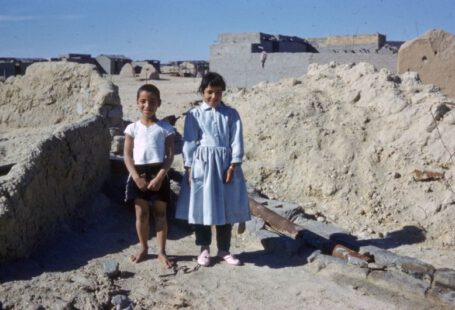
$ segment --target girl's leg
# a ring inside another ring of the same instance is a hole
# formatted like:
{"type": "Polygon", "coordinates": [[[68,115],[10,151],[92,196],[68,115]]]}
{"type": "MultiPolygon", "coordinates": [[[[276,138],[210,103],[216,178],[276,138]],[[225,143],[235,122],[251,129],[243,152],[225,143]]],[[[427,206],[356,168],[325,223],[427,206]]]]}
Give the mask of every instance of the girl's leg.
{"type": "Polygon", "coordinates": [[[148,243],[147,245],[149,234],[149,215],[150,217],[148,202],[142,199],[135,199],[135,208],[136,222],[135,224],[140,246],[140,250],[136,254],[131,256],[132,261],[137,263],[143,260],[147,257],[148,249],[148,243]]]}
{"type": "Polygon", "coordinates": [[[200,254],[197,259],[198,263],[202,266],[209,266],[210,264],[210,247],[212,235],[211,230],[211,226],[209,225],[195,225],[196,243],[196,245],[200,245],[201,246],[201,250],[200,254]]]}
{"type": "Polygon", "coordinates": [[[173,265],[168,259],[166,253],[166,244],[168,228],[167,222],[166,211],[167,205],[165,202],[157,200],[155,203],[153,210],[153,214],[155,219],[156,235],[156,239],[158,250],[158,259],[165,267],[169,268],[173,265]]]}
{"type": "Polygon", "coordinates": [[[231,265],[239,266],[242,263],[237,258],[230,254],[229,250],[230,248],[231,235],[232,225],[230,224],[226,224],[224,225],[220,225],[216,226],[217,234],[217,242],[218,252],[217,256],[221,258],[226,262],[231,265]]]}
{"type": "Polygon", "coordinates": [[[231,237],[232,225],[230,224],[227,224],[223,225],[218,225],[216,226],[217,246],[219,251],[227,252],[229,253],[231,237]]]}
{"type": "Polygon", "coordinates": [[[212,236],[211,227],[210,225],[202,225],[196,224],[198,225],[194,225],[195,229],[196,241],[196,245],[202,246],[201,247],[201,249],[209,249],[209,247],[211,243],[212,236]]]}

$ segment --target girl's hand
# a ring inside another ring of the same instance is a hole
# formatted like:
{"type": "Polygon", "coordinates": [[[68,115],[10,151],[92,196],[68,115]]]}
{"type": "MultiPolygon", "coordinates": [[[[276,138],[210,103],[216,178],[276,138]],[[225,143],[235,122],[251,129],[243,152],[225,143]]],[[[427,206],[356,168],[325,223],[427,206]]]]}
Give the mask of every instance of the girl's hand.
{"type": "Polygon", "coordinates": [[[231,182],[232,181],[235,169],[235,165],[231,164],[226,171],[225,176],[225,183],[227,183],[227,184],[231,182]]]}
{"type": "Polygon", "coordinates": [[[191,172],[192,172],[191,168],[186,168],[187,177],[187,181],[190,188],[191,186],[191,172]]]}
{"type": "Polygon", "coordinates": [[[142,176],[136,177],[138,178],[133,179],[139,189],[144,192],[147,191],[147,183],[146,179],[142,176]]]}
{"type": "Polygon", "coordinates": [[[163,179],[164,178],[160,178],[158,175],[152,179],[149,183],[147,187],[148,190],[154,191],[158,191],[160,189],[163,179]]]}

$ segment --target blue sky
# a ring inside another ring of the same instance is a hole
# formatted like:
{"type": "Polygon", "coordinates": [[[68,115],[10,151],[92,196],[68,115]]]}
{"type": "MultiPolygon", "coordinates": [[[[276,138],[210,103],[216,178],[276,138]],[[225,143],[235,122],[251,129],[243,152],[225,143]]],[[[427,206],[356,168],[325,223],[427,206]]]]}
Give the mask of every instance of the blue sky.
{"type": "Polygon", "coordinates": [[[435,27],[455,34],[455,0],[273,0],[214,0],[210,1],[198,0],[6,0],[0,0],[0,57],[39,57],[48,58],[67,53],[83,53],[95,56],[102,54],[121,54],[135,60],[148,59],[157,59],[163,62],[175,60],[209,60],[209,45],[215,43],[219,33],[230,32],[260,32],[307,37],[324,37],[330,35],[346,35],[378,33],[385,34],[390,41],[405,41],[416,37],[435,27]]]}

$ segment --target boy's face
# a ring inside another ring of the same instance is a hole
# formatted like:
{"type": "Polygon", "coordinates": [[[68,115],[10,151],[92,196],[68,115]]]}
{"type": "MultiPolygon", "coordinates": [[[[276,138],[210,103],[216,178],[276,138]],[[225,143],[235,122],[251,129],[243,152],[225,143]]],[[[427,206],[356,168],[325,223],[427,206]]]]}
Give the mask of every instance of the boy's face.
{"type": "Polygon", "coordinates": [[[216,107],[220,102],[222,97],[222,91],[223,93],[222,87],[214,86],[210,86],[209,84],[209,86],[205,88],[202,94],[203,100],[207,103],[212,107],[216,107]]]}
{"type": "Polygon", "coordinates": [[[139,97],[137,101],[138,108],[142,115],[148,118],[154,116],[156,112],[158,107],[160,106],[160,102],[155,94],[147,91],[141,91],[139,95],[139,97]]]}

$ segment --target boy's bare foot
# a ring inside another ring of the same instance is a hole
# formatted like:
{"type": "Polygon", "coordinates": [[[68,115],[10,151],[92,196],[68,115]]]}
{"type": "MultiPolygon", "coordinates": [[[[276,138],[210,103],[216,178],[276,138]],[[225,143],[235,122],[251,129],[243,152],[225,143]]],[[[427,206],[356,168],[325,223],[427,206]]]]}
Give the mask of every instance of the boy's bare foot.
{"type": "Polygon", "coordinates": [[[136,263],[138,263],[146,259],[148,252],[147,248],[143,249],[142,249],[135,254],[136,255],[131,255],[131,260],[136,263]]]}
{"type": "Polygon", "coordinates": [[[166,268],[170,268],[173,267],[174,264],[169,260],[165,254],[161,253],[162,254],[158,254],[158,259],[161,264],[166,268]]]}

